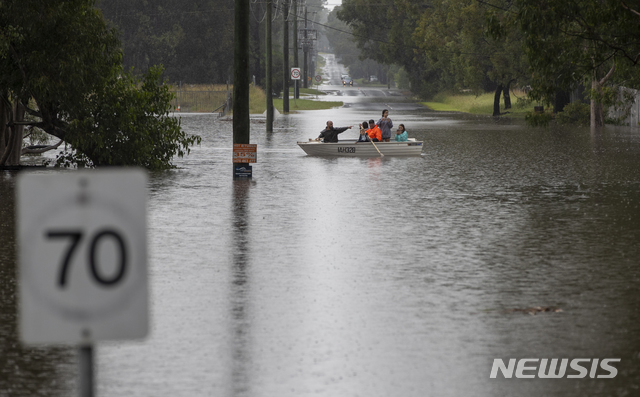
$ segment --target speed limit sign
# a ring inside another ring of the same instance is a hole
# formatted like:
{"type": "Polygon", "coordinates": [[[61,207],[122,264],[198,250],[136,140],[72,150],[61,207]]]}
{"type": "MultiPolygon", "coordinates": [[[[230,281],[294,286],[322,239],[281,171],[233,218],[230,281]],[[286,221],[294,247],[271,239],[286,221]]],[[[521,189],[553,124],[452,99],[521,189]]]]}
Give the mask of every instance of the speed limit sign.
{"type": "Polygon", "coordinates": [[[296,80],[300,80],[301,76],[301,72],[300,68],[291,68],[291,79],[296,80]]]}
{"type": "Polygon", "coordinates": [[[20,175],[17,186],[19,262],[20,336],[24,343],[60,343],[83,344],[104,340],[139,338],[147,334],[148,320],[146,226],[146,173],[141,170],[108,170],[104,171],[78,171],[58,174],[36,173],[20,175]]]}

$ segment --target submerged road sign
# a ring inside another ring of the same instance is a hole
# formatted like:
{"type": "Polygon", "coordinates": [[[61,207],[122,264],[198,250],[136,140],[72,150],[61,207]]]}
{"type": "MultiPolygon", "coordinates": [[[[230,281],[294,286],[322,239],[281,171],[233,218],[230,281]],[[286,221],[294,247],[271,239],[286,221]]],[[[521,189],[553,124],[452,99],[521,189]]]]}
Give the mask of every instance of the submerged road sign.
{"type": "Polygon", "coordinates": [[[146,192],[147,176],[143,170],[77,171],[53,174],[47,173],[19,175],[17,188],[19,259],[20,337],[24,343],[57,343],[88,344],[101,340],[141,338],[148,333],[148,316],[146,214],[146,192]]]}

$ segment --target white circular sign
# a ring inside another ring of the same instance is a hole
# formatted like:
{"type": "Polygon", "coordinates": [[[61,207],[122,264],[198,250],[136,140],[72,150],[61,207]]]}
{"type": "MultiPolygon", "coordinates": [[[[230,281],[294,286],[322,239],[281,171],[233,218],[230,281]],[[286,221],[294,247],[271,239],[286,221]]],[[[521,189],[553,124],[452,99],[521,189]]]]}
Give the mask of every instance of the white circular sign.
{"type": "Polygon", "coordinates": [[[110,171],[78,172],[53,175],[27,174],[20,178],[18,183],[20,261],[21,335],[27,343],[57,342],[79,343],[85,340],[123,339],[144,336],[147,328],[146,205],[146,175],[141,171],[110,171]],[[38,327],[39,322],[46,318],[52,326],[38,327]]]}
{"type": "Polygon", "coordinates": [[[301,75],[301,72],[299,68],[292,68],[291,71],[291,78],[296,80],[300,79],[301,75]]]}
{"type": "Polygon", "coordinates": [[[319,83],[320,81],[321,83],[322,79],[321,75],[316,75],[315,77],[315,81],[319,83]]]}

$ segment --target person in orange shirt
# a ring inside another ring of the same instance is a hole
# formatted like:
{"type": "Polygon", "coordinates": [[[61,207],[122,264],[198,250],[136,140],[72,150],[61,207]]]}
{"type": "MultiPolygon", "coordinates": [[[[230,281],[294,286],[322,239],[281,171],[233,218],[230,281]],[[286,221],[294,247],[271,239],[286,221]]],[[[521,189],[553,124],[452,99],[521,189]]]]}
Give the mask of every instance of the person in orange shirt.
{"type": "Polygon", "coordinates": [[[374,120],[369,120],[369,127],[370,127],[367,131],[367,133],[370,138],[373,142],[380,142],[382,139],[382,132],[379,127],[375,124],[374,120]]]}

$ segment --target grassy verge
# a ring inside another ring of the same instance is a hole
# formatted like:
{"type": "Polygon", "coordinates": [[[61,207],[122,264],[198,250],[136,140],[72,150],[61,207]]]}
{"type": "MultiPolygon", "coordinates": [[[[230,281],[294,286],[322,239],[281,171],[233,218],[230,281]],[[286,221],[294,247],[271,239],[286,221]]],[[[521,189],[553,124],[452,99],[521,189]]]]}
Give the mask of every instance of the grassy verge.
{"type": "Polygon", "coordinates": [[[362,78],[360,79],[355,79],[355,81],[359,86],[366,87],[385,87],[385,88],[389,85],[378,82],[380,81],[369,82],[367,78],[362,78]]]}
{"type": "MultiPolygon", "coordinates": [[[[328,101],[316,101],[302,98],[295,100],[290,96],[289,103],[289,111],[294,112],[300,110],[316,110],[329,109],[343,106],[343,102],[339,101],[332,102],[328,101]]],[[[266,110],[266,96],[263,90],[258,87],[253,87],[252,85],[250,92],[250,114],[263,114],[266,110]]],[[[274,106],[279,112],[283,113],[283,99],[274,98],[273,101],[274,106]]],[[[300,89],[300,93],[312,94],[315,95],[316,93],[323,94],[314,89],[305,89],[300,89]]],[[[291,90],[291,94],[293,94],[293,90],[291,90]]]]}
{"type": "MultiPolygon", "coordinates": [[[[479,95],[469,94],[460,94],[442,93],[438,94],[429,102],[422,102],[422,104],[433,110],[440,111],[455,111],[473,114],[484,115],[493,115],[494,92],[479,95]]],[[[507,110],[507,116],[523,118],[526,113],[532,110],[533,105],[524,100],[525,94],[521,92],[514,92],[511,96],[512,108],[507,110]]],[[[501,112],[505,112],[503,98],[501,96],[501,112]]]]}
{"type": "MultiPolygon", "coordinates": [[[[300,110],[316,110],[329,109],[343,106],[343,102],[339,101],[334,102],[330,101],[318,101],[303,99],[298,99],[294,101],[294,99],[290,97],[289,104],[290,112],[294,112],[300,110]]],[[[278,111],[283,112],[283,99],[273,99],[274,106],[278,111]]],[[[265,109],[266,111],[266,104],[265,109]]]]}
{"type": "MultiPolygon", "coordinates": [[[[301,94],[316,95],[326,95],[325,93],[316,89],[308,88],[300,88],[299,91],[301,94]]],[[[293,90],[291,90],[289,95],[293,95],[293,90]]]]}
{"type": "MultiPolygon", "coordinates": [[[[174,99],[174,107],[180,104],[183,112],[210,112],[219,107],[226,100],[226,85],[183,85],[179,90],[174,91],[177,95],[179,91],[181,99],[174,99]],[[196,94],[205,92],[208,93],[205,95],[189,96],[184,93],[192,93],[196,94]],[[211,92],[219,93],[219,95],[211,95],[211,92]]],[[[295,101],[290,97],[290,112],[294,112],[298,110],[313,110],[328,109],[343,106],[343,102],[336,102],[316,101],[301,98],[295,101]]],[[[249,110],[250,114],[261,114],[265,112],[266,108],[266,94],[261,88],[251,85],[249,95],[249,110]]],[[[306,89],[302,88],[299,93],[309,95],[326,95],[315,89],[306,89]]],[[[273,102],[275,107],[278,111],[283,112],[283,100],[274,98],[273,102]]],[[[228,87],[232,91],[233,87],[228,87]]],[[[293,90],[289,91],[292,95],[293,90]]]]}

